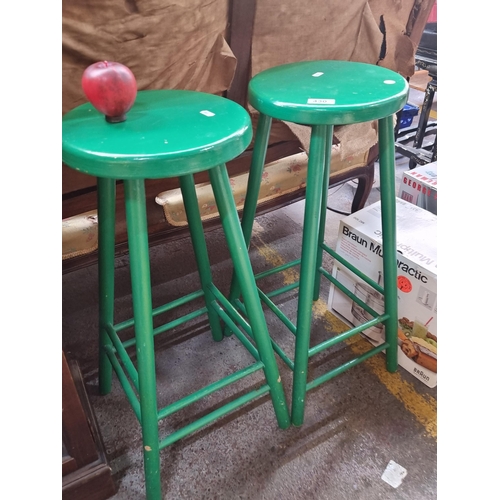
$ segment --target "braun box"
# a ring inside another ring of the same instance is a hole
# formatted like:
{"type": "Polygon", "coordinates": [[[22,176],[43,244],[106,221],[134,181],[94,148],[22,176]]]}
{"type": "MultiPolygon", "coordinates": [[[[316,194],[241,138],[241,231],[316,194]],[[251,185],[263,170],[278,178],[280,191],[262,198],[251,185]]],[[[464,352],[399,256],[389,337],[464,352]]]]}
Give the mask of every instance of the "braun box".
{"type": "MultiPolygon", "coordinates": [[[[396,197],[398,288],[398,361],[400,366],[407,370],[429,387],[436,387],[437,381],[437,216],[426,210],[396,197]]],[[[383,286],[382,242],[380,201],[344,218],[340,223],[336,252],[363,273],[383,286]]],[[[352,293],[377,312],[384,313],[384,297],[342,265],[335,262],[332,275],[352,293]]],[[[329,310],[355,327],[373,318],[370,314],[332,284],[330,288],[328,303],[329,310]]],[[[374,345],[380,345],[384,339],[384,326],[379,324],[362,332],[374,345]]]]}
{"type": "Polygon", "coordinates": [[[401,182],[398,196],[402,199],[427,210],[437,215],[437,161],[425,165],[419,166],[411,170],[404,172],[401,182]]]}

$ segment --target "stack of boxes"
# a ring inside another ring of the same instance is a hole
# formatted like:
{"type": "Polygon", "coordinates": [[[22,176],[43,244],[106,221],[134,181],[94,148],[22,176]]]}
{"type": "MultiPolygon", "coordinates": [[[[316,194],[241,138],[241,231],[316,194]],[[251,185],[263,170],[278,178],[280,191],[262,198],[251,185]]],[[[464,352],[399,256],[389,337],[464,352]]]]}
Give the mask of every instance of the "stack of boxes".
{"type": "MultiPolygon", "coordinates": [[[[437,164],[428,164],[404,173],[396,203],[398,267],[398,364],[411,373],[429,387],[437,386],[437,205],[437,164]]],[[[373,280],[382,284],[382,239],[380,209],[380,201],[344,218],[340,223],[336,252],[373,280]]],[[[354,294],[379,313],[383,313],[383,296],[362,281],[342,265],[336,262],[332,274],[354,294]]],[[[327,305],[331,311],[343,320],[356,326],[372,318],[370,314],[332,284],[327,305]]],[[[373,345],[382,344],[384,337],[384,325],[378,325],[362,332],[373,345]]]]}
{"type": "Polygon", "coordinates": [[[402,199],[425,209],[437,215],[437,162],[433,162],[428,164],[417,167],[404,173],[401,183],[398,196],[402,199]]]}

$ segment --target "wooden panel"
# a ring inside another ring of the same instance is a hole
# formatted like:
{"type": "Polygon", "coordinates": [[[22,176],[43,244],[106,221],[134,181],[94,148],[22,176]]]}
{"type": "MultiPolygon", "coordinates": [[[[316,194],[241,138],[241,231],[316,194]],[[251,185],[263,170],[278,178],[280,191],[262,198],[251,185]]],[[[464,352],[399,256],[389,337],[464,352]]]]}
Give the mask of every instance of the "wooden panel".
{"type": "Polygon", "coordinates": [[[230,86],[227,92],[227,97],[232,100],[245,107],[246,106],[247,88],[251,73],[251,62],[252,40],[256,6],[256,0],[232,0],[231,13],[231,17],[228,43],[237,60],[237,64],[234,77],[230,86]]]}
{"type": "Polygon", "coordinates": [[[69,456],[63,456],[62,461],[62,476],[64,476],[77,470],[78,466],[76,460],[68,455],[69,456]]]}
{"type": "Polygon", "coordinates": [[[95,443],[89,426],[85,412],[81,404],[68,363],[63,351],[62,356],[62,423],[63,441],[69,456],[75,459],[79,468],[98,459],[95,443]]]}
{"type": "Polygon", "coordinates": [[[62,166],[62,193],[63,195],[82,189],[90,187],[95,187],[97,182],[95,177],[82,173],[69,167],[63,163],[62,166]]]}
{"type": "MultiPolygon", "coordinates": [[[[104,500],[109,498],[116,493],[116,489],[112,480],[109,466],[102,464],[80,470],[74,473],[70,478],[63,483],[62,492],[62,500],[104,500]]],[[[66,476],[67,479],[70,477],[66,476]]]]}
{"type": "Polygon", "coordinates": [[[112,476],[112,471],[107,463],[103,445],[95,418],[86,393],[84,383],[77,362],[73,360],[67,361],[63,351],[63,391],[62,395],[63,413],[62,481],[62,500],[105,500],[116,494],[116,488],[112,476]]]}

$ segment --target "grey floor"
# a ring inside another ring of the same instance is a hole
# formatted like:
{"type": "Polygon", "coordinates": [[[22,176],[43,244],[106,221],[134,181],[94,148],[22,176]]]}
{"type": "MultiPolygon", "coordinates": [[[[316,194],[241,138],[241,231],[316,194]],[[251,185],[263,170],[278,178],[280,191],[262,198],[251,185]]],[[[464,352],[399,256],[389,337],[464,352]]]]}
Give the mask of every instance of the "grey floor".
{"type": "MultiPolygon", "coordinates": [[[[436,415],[437,389],[430,389],[402,369],[390,376],[385,370],[383,353],[308,392],[304,426],[280,430],[277,426],[270,400],[265,396],[161,451],[161,474],[164,498],[173,499],[323,500],[372,499],[426,500],[437,498],[436,415]],[[381,478],[391,460],[408,470],[401,485],[395,488],[381,478]]],[[[78,360],[106,449],[117,488],[114,500],[145,499],[140,427],[119,385],[114,379],[112,392],[104,397],[97,394],[97,267],[92,266],[63,276],[63,348],[68,356],[78,360]]],[[[165,404],[173,397],[184,394],[246,362],[249,354],[231,337],[217,343],[212,341],[206,321],[202,318],[166,334],[157,344],[158,404],[165,404]]],[[[263,270],[281,259],[291,259],[299,250],[303,202],[298,203],[258,218],[250,251],[255,271],[263,270]]],[[[198,284],[190,240],[183,240],[151,248],[151,268],[154,306],[166,302],[178,295],[197,289],[198,284]]],[[[160,432],[169,432],[229,398],[233,394],[261,381],[258,374],[236,389],[226,389],[162,422],[160,432]]],[[[221,229],[208,232],[207,238],[215,281],[226,291],[230,277],[230,266],[221,229]]],[[[316,343],[339,328],[339,323],[327,309],[328,283],[322,284],[320,301],[314,306],[312,342],[316,343]]],[[[116,278],[117,321],[132,315],[127,255],[117,260],[116,278]]],[[[350,357],[367,343],[359,338],[314,358],[310,370],[317,375],[350,357]]],[[[339,210],[349,211],[355,186],[348,183],[331,189],[329,205],[339,210]]],[[[266,313],[270,331],[290,350],[291,338],[272,314],[266,313]]],[[[334,247],[341,215],[329,210],[327,218],[327,242],[334,247]]],[[[279,365],[289,402],[291,390],[291,375],[281,360],[279,365]]],[[[292,317],[296,302],[292,295],[283,298],[281,305],[292,317]]],[[[397,186],[407,165],[407,159],[397,157],[397,186]]],[[[380,199],[377,180],[370,196],[369,204],[380,199]]],[[[325,256],[324,267],[332,266],[325,256]]]]}

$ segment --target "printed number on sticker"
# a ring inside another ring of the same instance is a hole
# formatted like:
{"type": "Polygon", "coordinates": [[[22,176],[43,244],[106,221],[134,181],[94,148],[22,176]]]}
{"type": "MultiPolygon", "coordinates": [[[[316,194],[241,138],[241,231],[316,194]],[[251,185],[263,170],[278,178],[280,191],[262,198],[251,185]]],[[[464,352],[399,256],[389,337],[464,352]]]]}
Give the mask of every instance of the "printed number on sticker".
{"type": "Polygon", "coordinates": [[[311,98],[307,100],[308,105],[309,104],[335,104],[335,99],[325,99],[311,98]]]}

